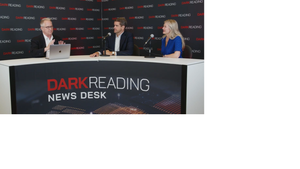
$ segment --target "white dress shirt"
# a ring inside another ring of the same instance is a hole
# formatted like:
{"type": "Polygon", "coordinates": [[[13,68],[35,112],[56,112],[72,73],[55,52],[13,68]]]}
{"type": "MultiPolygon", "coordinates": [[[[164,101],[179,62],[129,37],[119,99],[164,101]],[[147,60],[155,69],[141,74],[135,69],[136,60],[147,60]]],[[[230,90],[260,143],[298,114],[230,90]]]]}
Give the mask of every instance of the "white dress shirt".
{"type": "MultiPolygon", "coordinates": [[[[50,39],[45,35],[43,33],[43,35],[45,39],[46,46],[46,48],[53,39],[53,34],[50,39]]],[[[46,58],[49,58],[50,52],[50,51],[49,49],[46,53],[46,58]]]]}
{"type": "Polygon", "coordinates": [[[115,52],[120,51],[120,43],[121,37],[124,32],[122,33],[118,36],[116,34],[115,43],[115,49],[114,50],[115,52]]]}

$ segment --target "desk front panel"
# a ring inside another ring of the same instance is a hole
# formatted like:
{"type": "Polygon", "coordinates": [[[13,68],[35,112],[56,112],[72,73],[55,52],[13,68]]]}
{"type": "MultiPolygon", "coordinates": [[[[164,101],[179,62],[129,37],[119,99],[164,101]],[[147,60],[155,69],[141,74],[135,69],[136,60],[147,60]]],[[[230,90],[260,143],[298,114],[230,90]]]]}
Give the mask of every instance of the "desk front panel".
{"type": "Polygon", "coordinates": [[[186,113],[186,74],[187,66],[179,65],[139,62],[105,61],[81,61],[79,62],[63,62],[39,64],[15,66],[10,67],[11,86],[12,94],[11,100],[12,104],[12,113],[17,114],[114,114],[182,114],[186,113]]]}

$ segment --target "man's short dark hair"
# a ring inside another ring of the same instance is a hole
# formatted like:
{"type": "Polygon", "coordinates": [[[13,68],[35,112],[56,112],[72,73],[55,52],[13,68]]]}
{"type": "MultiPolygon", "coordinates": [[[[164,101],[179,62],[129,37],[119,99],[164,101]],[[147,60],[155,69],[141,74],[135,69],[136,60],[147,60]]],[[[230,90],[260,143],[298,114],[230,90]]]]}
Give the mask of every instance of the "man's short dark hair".
{"type": "Polygon", "coordinates": [[[127,24],[127,19],[126,21],[125,17],[120,17],[116,19],[115,22],[120,22],[121,27],[122,26],[125,26],[126,28],[127,24]]]}

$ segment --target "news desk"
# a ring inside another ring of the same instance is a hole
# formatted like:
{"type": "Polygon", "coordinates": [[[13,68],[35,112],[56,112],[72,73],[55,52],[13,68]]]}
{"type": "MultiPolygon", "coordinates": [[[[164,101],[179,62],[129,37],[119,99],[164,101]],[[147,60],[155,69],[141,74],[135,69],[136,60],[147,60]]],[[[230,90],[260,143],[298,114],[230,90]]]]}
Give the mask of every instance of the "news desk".
{"type": "Polygon", "coordinates": [[[141,56],[122,56],[100,57],[91,58],[87,55],[72,56],[68,59],[50,60],[43,58],[20,59],[0,61],[0,113],[3,114],[204,114],[204,61],[199,59],[178,59],[157,57],[155,58],[145,58],[141,56]]]}

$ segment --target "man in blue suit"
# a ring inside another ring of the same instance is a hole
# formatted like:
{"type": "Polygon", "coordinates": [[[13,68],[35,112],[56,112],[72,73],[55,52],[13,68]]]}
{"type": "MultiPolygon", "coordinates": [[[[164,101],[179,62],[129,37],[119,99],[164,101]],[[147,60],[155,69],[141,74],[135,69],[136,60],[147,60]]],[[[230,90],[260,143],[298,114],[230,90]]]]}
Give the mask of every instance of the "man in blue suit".
{"type": "MultiPolygon", "coordinates": [[[[114,23],[114,33],[113,35],[106,38],[106,44],[107,48],[106,51],[106,55],[111,55],[109,56],[118,55],[132,55],[133,53],[133,34],[129,32],[125,31],[125,26],[126,28],[127,23],[126,19],[123,17],[119,17],[121,18],[117,18],[114,23]]],[[[103,55],[104,51],[104,48],[103,50],[96,52],[90,55],[90,57],[95,57],[101,55],[103,55]]]]}

